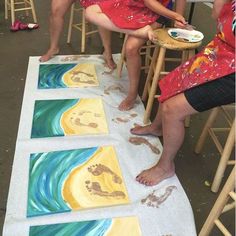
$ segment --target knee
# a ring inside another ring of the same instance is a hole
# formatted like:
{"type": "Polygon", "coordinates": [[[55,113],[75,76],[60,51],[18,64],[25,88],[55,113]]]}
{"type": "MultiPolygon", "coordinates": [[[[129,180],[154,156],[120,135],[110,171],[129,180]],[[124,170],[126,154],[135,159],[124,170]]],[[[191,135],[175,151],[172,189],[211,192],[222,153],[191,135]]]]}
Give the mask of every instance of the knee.
{"type": "Polygon", "coordinates": [[[179,108],[178,105],[176,105],[176,103],[171,102],[173,101],[166,100],[162,105],[162,115],[164,119],[173,120],[183,120],[187,117],[186,116],[180,106],[179,108]]]}
{"type": "Polygon", "coordinates": [[[85,10],[85,16],[86,20],[91,21],[91,18],[90,20],[91,16],[91,8],[89,7],[88,6],[85,10]]]}
{"type": "Polygon", "coordinates": [[[96,19],[93,17],[96,17],[97,13],[94,9],[93,6],[94,5],[87,7],[85,10],[85,17],[87,21],[92,22],[94,21],[92,20],[96,19]]]}
{"type": "Polygon", "coordinates": [[[53,8],[52,6],[51,13],[51,17],[54,18],[64,18],[65,14],[66,13],[62,7],[63,6],[54,6],[53,8]]]}
{"type": "Polygon", "coordinates": [[[140,49],[141,47],[137,45],[130,43],[127,41],[125,47],[125,53],[126,57],[131,57],[140,56],[140,49]]]}

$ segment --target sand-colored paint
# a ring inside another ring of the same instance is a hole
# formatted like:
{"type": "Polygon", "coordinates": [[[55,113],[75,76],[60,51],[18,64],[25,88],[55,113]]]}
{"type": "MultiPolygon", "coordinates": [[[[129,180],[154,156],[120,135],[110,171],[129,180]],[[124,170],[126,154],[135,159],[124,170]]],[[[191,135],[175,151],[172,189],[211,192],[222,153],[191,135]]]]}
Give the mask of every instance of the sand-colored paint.
{"type": "Polygon", "coordinates": [[[119,165],[116,156],[114,148],[111,145],[106,147],[100,147],[96,153],[84,164],[74,169],[70,174],[66,180],[63,187],[62,194],[64,199],[71,208],[75,210],[86,208],[93,208],[112,205],[128,204],[129,202],[128,194],[124,183],[119,165]],[[98,170],[95,168],[98,167],[98,170]]]}
{"type": "Polygon", "coordinates": [[[108,236],[126,235],[133,236],[141,236],[141,230],[139,224],[138,218],[136,217],[124,217],[120,218],[114,218],[112,224],[111,228],[109,230],[105,235],[108,236]]]}
{"type": "Polygon", "coordinates": [[[64,74],[62,79],[64,83],[68,87],[79,87],[94,86],[98,86],[99,84],[96,73],[95,66],[94,64],[79,64],[75,66],[75,67],[64,74]]]}
{"type": "Polygon", "coordinates": [[[107,134],[108,132],[108,128],[103,107],[102,100],[99,98],[93,98],[89,99],[80,99],[80,101],[75,105],[65,112],[64,113],[61,118],[61,126],[64,131],[65,136],[66,135],[78,135],[101,134],[107,134]]]}

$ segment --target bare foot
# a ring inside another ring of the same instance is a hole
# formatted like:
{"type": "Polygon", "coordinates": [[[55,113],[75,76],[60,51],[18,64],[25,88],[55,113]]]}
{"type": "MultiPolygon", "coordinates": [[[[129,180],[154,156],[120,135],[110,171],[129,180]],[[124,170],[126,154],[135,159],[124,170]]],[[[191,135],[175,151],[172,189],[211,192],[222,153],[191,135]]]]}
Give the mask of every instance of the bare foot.
{"type": "Polygon", "coordinates": [[[106,54],[104,50],[103,55],[103,56],[105,63],[108,67],[108,68],[112,70],[116,69],[117,66],[113,59],[112,55],[108,55],[107,52],[106,54]]]}
{"type": "Polygon", "coordinates": [[[158,164],[149,169],[142,171],[136,178],[136,179],[138,182],[147,186],[151,186],[156,185],[165,179],[172,177],[175,173],[175,167],[173,162],[170,167],[167,169],[165,169],[159,166],[158,164]]]}
{"type": "Polygon", "coordinates": [[[136,37],[147,39],[147,38],[152,41],[156,40],[155,39],[155,37],[152,27],[149,25],[147,25],[144,27],[136,30],[131,33],[130,34],[136,37]]]}
{"type": "Polygon", "coordinates": [[[39,60],[41,62],[45,62],[49,60],[59,53],[59,49],[58,48],[56,49],[49,49],[46,54],[42,55],[39,60]]]}
{"type": "Polygon", "coordinates": [[[153,42],[155,42],[157,39],[152,28],[153,27],[150,27],[147,32],[148,39],[153,42]]]}
{"type": "Polygon", "coordinates": [[[158,136],[162,136],[162,130],[158,129],[153,127],[151,123],[150,125],[144,126],[140,126],[138,125],[130,130],[131,134],[136,135],[150,135],[158,137],[158,136]]]}
{"type": "Polygon", "coordinates": [[[126,111],[132,109],[134,106],[136,98],[135,99],[127,97],[120,103],[120,106],[119,104],[118,109],[122,111],[126,111]]]}

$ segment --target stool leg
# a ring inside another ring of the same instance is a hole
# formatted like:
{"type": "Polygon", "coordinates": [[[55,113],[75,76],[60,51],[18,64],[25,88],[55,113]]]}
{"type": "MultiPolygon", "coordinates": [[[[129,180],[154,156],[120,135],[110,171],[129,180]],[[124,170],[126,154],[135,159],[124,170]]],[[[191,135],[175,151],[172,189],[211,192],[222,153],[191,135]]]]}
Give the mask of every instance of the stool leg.
{"type": "Polygon", "coordinates": [[[71,41],[72,27],[74,16],[74,10],[75,4],[73,3],[71,7],[70,14],[69,24],[68,29],[67,39],[67,43],[70,43],[71,41]]]}
{"type": "Polygon", "coordinates": [[[12,26],[14,24],[15,20],[15,9],[14,0],[10,0],[10,4],[11,16],[12,26]]]}
{"type": "Polygon", "coordinates": [[[125,37],[122,48],[121,52],[121,56],[117,66],[117,74],[118,78],[121,78],[121,75],[125,59],[125,49],[126,41],[128,37],[128,35],[125,35],[125,37]]]}
{"type": "Polygon", "coordinates": [[[234,167],[227,181],[217,199],[214,205],[201,230],[199,234],[199,236],[209,236],[212,229],[214,226],[215,222],[219,217],[222,212],[224,207],[228,201],[229,199],[229,193],[234,190],[235,178],[235,167],[234,167]]]}
{"type": "Polygon", "coordinates": [[[8,19],[8,0],[5,0],[5,19],[8,19]]]}
{"type": "Polygon", "coordinates": [[[31,10],[32,8],[32,14],[34,22],[35,23],[37,23],[37,19],[35,9],[33,0],[30,0],[31,10]]]}
{"type": "Polygon", "coordinates": [[[166,48],[161,47],[160,50],[159,55],[157,61],[156,67],[154,75],[152,82],[150,93],[148,99],[148,101],[144,115],[144,119],[143,120],[144,124],[148,123],[149,121],[150,116],[152,107],[154,100],[154,98],[158,84],[158,81],[159,79],[162,66],[162,62],[164,61],[165,56],[166,48]]]}
{"type": "Polygon", "coordinates": [[[142,95],[142,101],[146,101],[147,99],[148,93],[148,89],[151,82],[152,77],[154,72],[154,67],[156,63],[159,51],[159,47],[157,47],[159,46],[155,47],[154,52],[152,58],[151,64],[149,68],[148,74],[146,80],[144,88],[142,95]]]}
{"type": "MultiPolygon", "coordinates": [[[[24,0],[25,5],[24,3],[25,7],[25,8],[30,7],[32,6],[29,6],[29,2],[26,0],[24,0]]],[[[27,17],[29,16],[29,12],[28,9],[25,9],[25,13],[27,17]]]]}
{"type": "Polygon", "coordinates": [[[219,189],[219,187],[223,177],[227,164],[233,149],[235,141],[235,119],[234,121],[231,128],[226,142],[220,160],[215,176],[211,187],[211,191],[213,192],[217,192],[219,189]]]}
{"type": "Polygon", "coordinates": [[[81,44],[81,52],[83,53],[85,52],[86,36],[86,22],[85,15],[85,11],[83,8],[82,15],[82,29],[81,44]]]}
{"type": "MultiPolygon", "coordinates": [[[[151,53],[151,48],[149,47],[146,48],[145,59],[145,73],[148,73],[149,62],[149,58],[151,53]]],[[[151,45],[151,41],[149,40],[148,39],[147,46],[150,46],[151,45]]]]}
{"type": "Polygon", "coordinates": [[[195,149],[195,153],[199,154],[201,151],[204,143],[208,134],[208,130],[212,125],[216,119],[217,116],[219,112],[219,107],[217,107],[213,109],[212,110],[209,116],[203,129],[196,146],[195,149]]]}

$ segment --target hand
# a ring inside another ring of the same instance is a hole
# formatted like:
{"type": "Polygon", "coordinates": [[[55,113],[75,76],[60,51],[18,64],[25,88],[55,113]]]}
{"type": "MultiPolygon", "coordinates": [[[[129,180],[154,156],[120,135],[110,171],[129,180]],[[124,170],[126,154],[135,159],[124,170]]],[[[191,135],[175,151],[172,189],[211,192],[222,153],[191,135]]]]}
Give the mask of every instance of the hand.
{"type": "Polygon", "coordinates": [[[174,27],[179,28],[185,28],[187,24],[187,23],[184,17],[181,15],[177,13],[176,13],[174,25],[174,27]]]}

